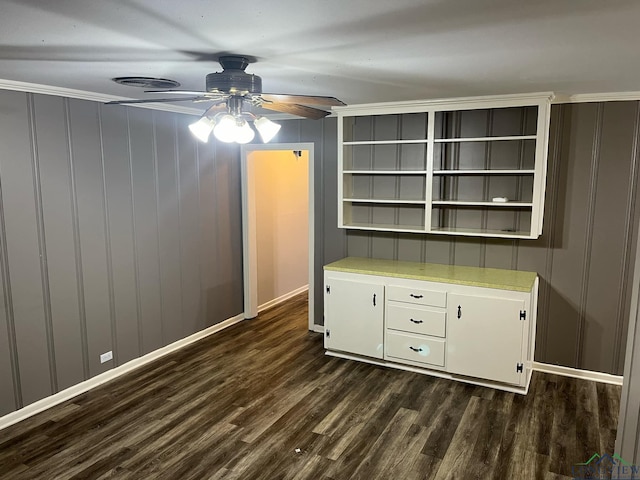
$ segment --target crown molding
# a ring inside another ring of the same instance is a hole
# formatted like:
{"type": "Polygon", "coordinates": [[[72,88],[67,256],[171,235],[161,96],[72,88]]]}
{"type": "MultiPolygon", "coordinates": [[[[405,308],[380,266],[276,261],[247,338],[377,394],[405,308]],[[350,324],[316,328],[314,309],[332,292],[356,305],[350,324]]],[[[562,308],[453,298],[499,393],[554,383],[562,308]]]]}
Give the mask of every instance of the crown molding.
{"type": "MultiPolygon", "coordinates": [[[[48,95],[93,101],[104,103],[110,101],[123,100],[128,99],[118,96],[68,88],[17,81],[0,79],[0,89],[48,95]]],[[[146,104],[133,104],[128,106],[177,113],[200,116],[203,110],[167,104],[153,103],[146,104]]]]}
{"type": "Polygon", "coordinates": [[[600,102],[629,101],[636,101],[640,100],[640,91],[633,92],[614,92],[598,93],[576,94],[558,94],[552,103],[558,104],[567,103],[577,103],[600,102]]]}

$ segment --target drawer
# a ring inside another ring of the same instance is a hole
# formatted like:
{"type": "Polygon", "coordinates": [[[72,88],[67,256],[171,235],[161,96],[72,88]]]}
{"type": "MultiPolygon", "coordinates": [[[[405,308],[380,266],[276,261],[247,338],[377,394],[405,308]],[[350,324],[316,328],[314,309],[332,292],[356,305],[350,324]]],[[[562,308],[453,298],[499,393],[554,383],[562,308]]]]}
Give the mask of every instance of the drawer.
{"type": "Polygon", "coordinates": [[[446,311],[408,305],[396,304],[387,303],[387,308],[386,327],[392,329],[421,334],[441,337],[445,337],[446,327],[446,311]]]}
{"type": "Polygon", "coordinates": [[[440,291],[398,286],[389,285],[387,288],[387,300],[404,302],[422,305],[440,307],[446,307],[446,291],[440,291]]]}
{"type": "Polygon", "coordinates": [[[400,332],[386,331],[385,352],[387,357],[421,363],[444,367],[445,359],[445,340],[436,338],[407,334],[400,332]]]}

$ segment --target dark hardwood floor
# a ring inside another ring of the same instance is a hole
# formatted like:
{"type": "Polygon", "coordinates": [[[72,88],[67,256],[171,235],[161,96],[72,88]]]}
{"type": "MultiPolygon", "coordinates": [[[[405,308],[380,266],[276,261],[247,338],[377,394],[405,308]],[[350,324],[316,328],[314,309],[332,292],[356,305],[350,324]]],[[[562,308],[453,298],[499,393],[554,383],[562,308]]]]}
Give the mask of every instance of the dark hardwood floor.
{"type": "Polygon", "coordinates": [[[571,465],[588,460],[593,453],[613,453],[620,392],[618,387],[535,372],[530,393],[525,396],[324,356],[322,336],[307,331],[306,294],[261,314],[259,318],[239,324],[0,432],[0,478],[5,479],[277,479],[571,479],[571,465]]]}

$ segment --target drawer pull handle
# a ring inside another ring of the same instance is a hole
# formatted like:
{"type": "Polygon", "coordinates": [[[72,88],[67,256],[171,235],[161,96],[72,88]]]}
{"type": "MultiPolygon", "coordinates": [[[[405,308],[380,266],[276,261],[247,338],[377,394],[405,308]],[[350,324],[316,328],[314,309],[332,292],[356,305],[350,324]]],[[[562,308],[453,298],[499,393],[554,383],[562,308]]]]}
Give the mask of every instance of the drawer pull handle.
{"type": "Polygon", "coordinates": [[[373,294],[373,306],[376,306],[376,294],[373,294]]]}
{"type": "Polygon", "coordinates": [[[418,295],[410,294],[411,297],[417,299],[423,298],[423,295],[418,295]]]}
{"type": "Polygon", "coordinates": [[[416,320],[412,318],[410,318],[410,321],[416,324],[419,324],[423,323],[423,320],[416,320]]]}
{"type": "Polygon", "coordinates": [[[410,346],[409,347],[410,349],[415,352],[421,352],[422,350],[422,348],[417,348],[410,346]]]}
{"type": "Polygon", "coordinates": [[[460,319],[462,315],[461,306],[459,305],[458,307],[457,318],[460,319]]]}

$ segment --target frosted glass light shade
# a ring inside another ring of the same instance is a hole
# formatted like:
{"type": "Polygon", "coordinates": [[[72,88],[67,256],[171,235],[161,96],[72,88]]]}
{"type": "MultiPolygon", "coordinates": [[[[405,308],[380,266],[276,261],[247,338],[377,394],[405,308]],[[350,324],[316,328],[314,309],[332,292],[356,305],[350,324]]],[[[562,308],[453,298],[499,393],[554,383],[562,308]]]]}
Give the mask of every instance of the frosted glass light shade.
{"type": "Polygon", "coordinates": [[[215,122],[207,117],[203,117],[194,123],[190,124],[188,128],[196,138],[202,142],[207,143],[211,132],[213,130],[215,122]]]}
{"type": "Polygon", "coordinates": [[[215,137],[219,140],[226,143],[231,143],[236,141],[236,133],[237,129],[236,120],[232,115],[226,114],[219,119],[213,130],[215,137]]]}
{"type": "Polygon", "coordinates": [[[258,131],[264,143],[268,143],[269,141],[273,139],[280,129],[281,125],[274,122],[265,117],[260,117],[254,121],[254,126],[258,131]]]}
{"type": "Polygon", "coordinates": [[[255,133],[251,127],[246,120],[239,120],[236,126],[236,130],[235,141],[240,144],[244,144],[248,143],[254,139],[255,133]]]}

